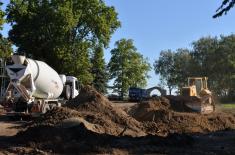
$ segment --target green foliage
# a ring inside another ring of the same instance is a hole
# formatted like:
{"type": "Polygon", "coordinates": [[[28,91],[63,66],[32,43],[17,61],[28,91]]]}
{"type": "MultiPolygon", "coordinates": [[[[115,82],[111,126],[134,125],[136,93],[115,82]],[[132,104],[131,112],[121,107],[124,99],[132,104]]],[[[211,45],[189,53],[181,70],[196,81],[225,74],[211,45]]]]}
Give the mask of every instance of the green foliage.
{"type": "Polygon", "coordinates": [[[219,66],[223,64],[216,63],[214,62],[219,62],[224,60],[220,58],[223,58],[223,53],[217,50],[219,46],[219,41],[215,36],[214,38],[210,37],[206,37],[202,38],[197,41],[193,42],[193,49],[191,53],[191,54],[193,58],[194,69],[191,71],[194,76],[204,76],[208,77],[208,82],[209,88],[215,91],[218,88],[222,86],[217,82],[216,83],[213,81],[219,81],[223,79],[223,74],[219,74],[220,70],[217,70],[222,66],[219,66]]]}
{"type": "Polygon", "coordinates": [[[99,47],[95,47],[92,58],[91,57],[92,68],[92,72],[94,79],[92,84],[95,89],[96,87],[96,90],[102,93],[106,93],[107,92],[106,90],[108,78],[108,73],[106,72],[106,68],[105,64],[103,48],[102,46],[97,46],[99,47]]]}
{"type": "Polygon", "coordinates": [[[235,103],[230,103],[232,104],[222,104],[222,107],[228,109],[235,109],[235,103]]]}
{"type": "Polygon", "coordinates": [[[173,88],[179,88],[185,85],[187,81],[187,78],[184,78],[190,76],[191,73],[189,71],[191,68],[192,67],[191,62],[191,58],[190,51],[187,49],[177,49],[175,52],[171,50],[167,50],[161,51],[160,56],[155,62],[154,65],[154,69],[156,74],[160,74],[160,77],[161,85],[166,86],[168,87],[169,91],[170,95],[173,88]]]}
{"type": "Polygon", "coordinates": [[[215,69],[217,72],[217,76],[216,80],[218,81],[217,84],[218,85],[216,91],[221,96],[227,96],[230,98],[235,100],[235,55],[235,35],[232,35],[228,36],[221,36],[221,38],[219,42],[219,46],[216,51],[217,59],[213,62],[217,62],[215,68],[215,69]]]}
{"type": "Polygon", "coordinates": [[[161,51],[160,54],[159,59],[155,61],[154,65],[154,69],[156,74],[160,74],[160,80],[163,85],[167,85],[168,88],[171,95],[171,91],[176,85],[176,77],[174,65],[174,61],[175,53],[173,51],[169,50],[164,50],[166,51],[161,51]]]}
{"type": "MultiPolygon", "coordinates": [[[[6,58],[10,56],[13,51],[12,47],[10,46],[12,46],[8,39],[4,38],[0,33],[0,58],[6,58]]],[[[1,31],[3,27],[2,26],[5,22],[4,18],[5,14],[5,13],[1,8],[0,10],[0,29],[1,31]]],[[[0,9],[1,7],[3,4],[4,3],[0,2],[0,9]]]]}
{"type": "MultiPolygon", "coordinates": [[[[1,8],[0,10],[0,30],[4,29],[3,28],[2,26],[5,22],[4,18],[5,14],[5,13],[1,8]]],[[[0,3],[0,7],[2,7],[3,3],[1,1],[0,3]]]]}
{"type": "Polygon", "coordinates": [[[106,47],[108,45],[111,36],[120,25],[120,23],[117,18],[117,14],[114,7],[106,6],[104,2],[100,0],[72,0],[68,1],[52,0],[11,0],[7,8],[7,20],[13,26],[9,33],[9,38],[18,48],[17,53],[24,53],[28,56],[45,61],[59,72],[67,74],[72,74],[80,79],[83,84],[91,83],[93,79],[92,75],[90,72],[91,64],[89,59],[91,50],[97,45],[100,44],[106,47]]]}
{"type": "Polygon", "coordinates": [[[235,0],[223,0],[222,4],[221,5],[216,11],[216,14],[212,17],[215,18],[222,16],[223,14],[227,14],[228,10],[229,11],[233,6],[234,8],[235,0]]]}
{"type": "Polygon", "coordinates": [[[186,85],[187,83],[187,79],[186,77],[192,76],[192,72],[194,69],[194,64],[192,62],[192,57],[189,50],[188,49],[184,49],[180,48],[182,49],[177,49],[175,54],[174,57],[174,69],[176,85],[180,88],[186,85]]]}
{"type": "Polygon", "coordinates": [[[234,80],[233,75],[235,72],[235,65],[234,67],[235,58],[234,60],[235,54],[234,52],[235,48],[235,36],[233,35],[229,35],[231,36],[223,37],[222,35],[220,39],[208,37],[199,39],[199,40],[193,43],[193,49],[192,54],[194,62],[193,63],[195,64],[196,68],[194,74],[195,75],[201,76],[205,76],[209,77],[208,82],[209,86],[214,92],[220,96],[227,96],[229,92],[232,92],[234,85],[233,87],[234,80]]]}
{"type": "Polygon", "coordinates": [[[92,84],[93,78],[93,76],[91,72],[91,67],[92,67],[89,56],[89,44],[85,42],[79,43],[74,44],[74,48],[73,53],[68,53],[70,52],[64,53],[61,52],[64,50],[60,50],[60,53],[57,54],[65,61],[60,62],[63,67],[62,73],[66,73],[69,75],[77,76],[78,79],[80,83],[84,85],[88,85],[92,84]]]}
{"type": "Polygon", "coordinates": [[[122,97],[125,96],[130,86],[141,87],[145,86],[147,82],[146,79],[148,77],[147,73],[150,69],[151,68],[146,58],[145,58],[139,53],[138,53],[136,48],[133,43],[133,40],[129,39],[128,40],[124,39],[121,39],[115,43],[116,48],[112,49],[111,52],[111,58],[108,67],[110,74],[110,79],[114,79],[114,86],[115,90],[114,91],[118,92],[122,97]]]}
{"type": "Polygon", "coordinates": [[[180,89],[186,85],[187,76],[188,77],[192,76],[199,77],[207,76],[209,89],[213,90],[213,93],[217,95],[221,98],[235,99],[235,39],[235,35],[228,36],[221,36],[220,38],[214,37],[204,37],[192,43],[192,50],[184,49],[179,49],[175,51],[167,50],[169,51],[162,51],[158,60],[155,61],[154,67],[156,74],[160,74],[161,78],[169,88],[173,87],[180,89]]]}
{"type": "Polygon", "coordinates": [[[13,53],[13,48],[12,50],[11,44],[6,38],[0,37],[0,58],[6,58],[10,57],[11,53],[13,53]]]}

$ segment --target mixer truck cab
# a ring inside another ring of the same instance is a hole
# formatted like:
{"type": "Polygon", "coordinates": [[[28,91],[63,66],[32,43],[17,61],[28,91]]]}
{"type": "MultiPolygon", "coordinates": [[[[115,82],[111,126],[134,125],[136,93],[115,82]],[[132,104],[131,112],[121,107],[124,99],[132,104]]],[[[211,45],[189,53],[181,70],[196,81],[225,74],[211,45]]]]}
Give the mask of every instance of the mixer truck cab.
{"type": "Polygon", "coordinates": [[[79,83],[76,77],[71,76],[67,76],[66,79],[67,83],[66,81],[66,84],[69,84],[71,88],[71,94],[70,98],[74,98],[79,94],[80,86],[79,88],[79,83]]]}
{"type": "Polygon", "coordinates": [[[78,80],[76,77],[70,76],[60,75],[60,77],[63,83],[64,87],[63,94],[62,92],[62,97],[63,97],[68,100],[71,99],[75,98],[79,93],[80,87],[78,80]]]}
{"type": "Polygon", "coordinates": [[[7,73],[10,79],[10,82],[7,88],[6,93],[4,106],[6,110],[15,112],[26,113],[44,113],[50,109],[56,106],[61,106],[62,101],[71,99],[77,96],[79,92],[79,84],[77,78],[72,76],[59,75],[58,73],[44,62],[31,59],[24,57],[26,56],[13,55],[12,58],[13,64],[12,64],[6,66],[7,73]]]}

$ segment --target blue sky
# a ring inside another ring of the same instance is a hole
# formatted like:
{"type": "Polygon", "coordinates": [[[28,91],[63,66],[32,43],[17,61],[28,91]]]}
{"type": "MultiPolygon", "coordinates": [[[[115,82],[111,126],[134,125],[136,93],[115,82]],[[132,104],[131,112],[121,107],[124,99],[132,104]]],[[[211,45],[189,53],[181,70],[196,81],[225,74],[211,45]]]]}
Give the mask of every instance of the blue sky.
{"type": "MultiPolygon", "coordinates": [[[[213,19],[212,16],[221,3],[221,1],[209,0],[179,0],[175,1],[157,0],[106,0],[106,3],[115,7],[117,12],[119,13],[118,17],[122,23],[122,27],[115,32],[110,43],[110,48],[106,50],[105,56],[107,61],[109,60],[110,56],[109,52],[114,46],[115,41],[124,38],[133,39],[135,45],[140,53],[149,58],[151,66],[158,57],[161,50],[167,49],[190,48],[193,41],[195,41],[204,36],[213,36],[228,35],[235,32],[235,8],[231,10],[228,14],[217,19],[213,19]]],[[[148,81],[148,87],[151,87],[159,83],[158,77],[152,71],[149,73],[151,77],[148,81]]]]}
{"type": "MultiPolygon", "coordinates": [[[[187,48],[191,48],[191,43],[201,37],[210,35],[211,36],[228,35],[235,32],[235,8],[231,10],[228,14],[217,19],[213,19],[212,16],[222,1],[208,0],[179,0],[175,1],[157,0],[105,0],[106,3],[115,7],[118,14],[118,18],[122,23],[122,27],[117,30],[112,37],[109,48],[106,49],[105,56],[106,61],[108,62],[110,58],[110,51],[114,46],[114,42],[122,38],[133,39],[135,45],[140,53],[149,58],[151,66],[158,57],[161,50],[168,49],[187,48]]],[[[148,87],[157,85],[159,81],[157,77],[152,70],[149,74],[151,77],[148,81],[148,87]]],[[[2,33],[6,36],[9,29],[10,29],[9,25],[4,25],[4,29],[2,33]]],[[[8,0],[4,1],[4,3],[10,1],[8,0]]]]}

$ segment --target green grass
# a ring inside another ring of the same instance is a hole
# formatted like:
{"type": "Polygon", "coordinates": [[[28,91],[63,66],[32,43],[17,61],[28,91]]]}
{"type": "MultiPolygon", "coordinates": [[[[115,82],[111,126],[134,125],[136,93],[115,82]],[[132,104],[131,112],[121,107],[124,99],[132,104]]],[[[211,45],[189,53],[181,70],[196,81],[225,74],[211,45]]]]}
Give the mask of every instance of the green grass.
{"type": "Polygon", "coordinates": [[[231,103],[227,104],[222,104],[222,107],[228,109],[235,109],[235,103],[231,103]]]}

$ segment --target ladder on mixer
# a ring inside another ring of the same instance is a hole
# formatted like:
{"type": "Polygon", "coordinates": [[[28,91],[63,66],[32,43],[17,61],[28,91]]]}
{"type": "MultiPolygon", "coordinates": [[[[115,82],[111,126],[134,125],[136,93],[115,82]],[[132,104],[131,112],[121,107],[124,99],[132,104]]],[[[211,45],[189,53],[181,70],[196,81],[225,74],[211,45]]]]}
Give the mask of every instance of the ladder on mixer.
{"type": "Polygon", "coordinates": [[[8,77],[7,77],[5,68],[6,64],[5,60],[2,58],[0,58],[0,98],[2,98],[5,94],[6,89],[7,85],[7,81],[8,77]]]}

